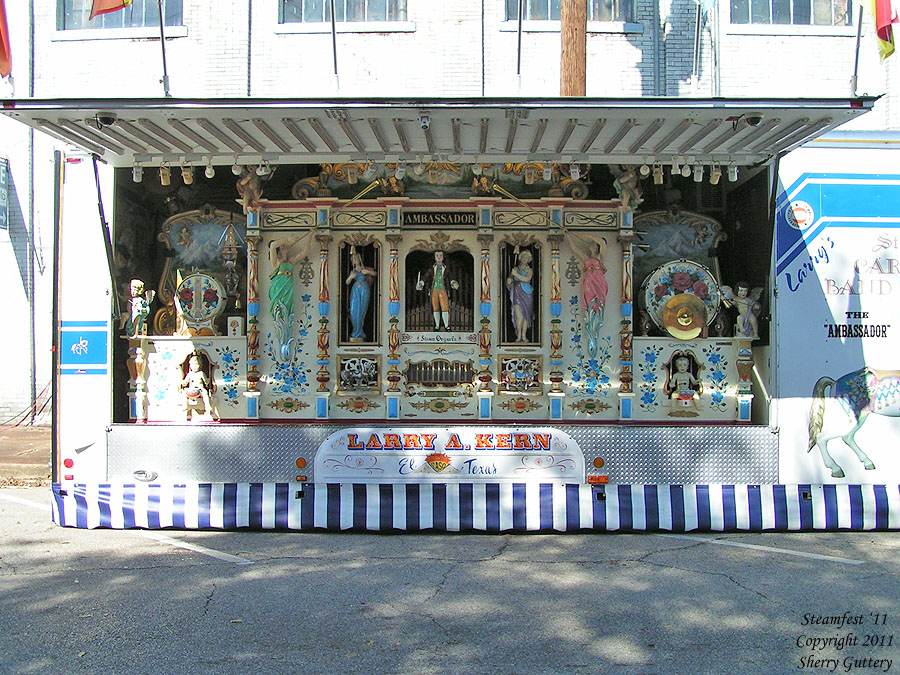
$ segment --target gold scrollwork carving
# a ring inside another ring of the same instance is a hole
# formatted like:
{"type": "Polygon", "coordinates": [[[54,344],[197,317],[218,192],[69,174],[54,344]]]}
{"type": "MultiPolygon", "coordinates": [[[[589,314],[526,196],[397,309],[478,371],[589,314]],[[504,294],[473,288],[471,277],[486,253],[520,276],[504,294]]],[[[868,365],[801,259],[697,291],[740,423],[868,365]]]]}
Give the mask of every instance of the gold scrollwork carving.
{"type": "Polygon", "coordinates": [[[423,409],[438,413],[444,413],[449,411],[467,407],[470,404],[466,402],[460,402],[442,398],[437,398],[420,402],[410,402],[411,407],[418,409],[423,409]]]}
{"type": "Polygon", "coordinates": [[[617,213],[604,213],[594,214],[579,212],[566,212],[564,222],[567,227],[589,227],[594,228],[611,227],[615,227],[617,223],[617,213]]]}
{"type": "Polygon", "coordinates": [[[334,224],[340,226],[380,226],[386,224],[386,213],[379,211],[336,211],[333,220],[334,224]]]}
{"type": "Polygon", "coordinates": [[[567,262],[567,266],[565,276],[570,285],[575,287],[582,277],[581,266],[573,254],[567,262]]]}
{"type": "Polygon", "coordinates": [[[521,396],[498,403],[498,406],[505,409],[518,414],[523,414],[544,408],[542,404],[538,403],[533,399],[521,396]]]}
{"type": "Polygon", "coordinates": [[[545,225],[546,220],[543,213],[504,211],[495,213],[495,221],[498,226],[528,226],[532,227],[545,225]]]}
{"type": "Polygon", "coordinates": [[[309,404],[292,397],[281,399],[267,403],[268,407],[287,413],[293,413],[309,407],[309,404]]]}
{"type": "Polygon", "coordinates": [[[518,246],[523,248],[529,246],[535,245],[537,241],[534,235],[531,235],[520,232],[506,234],[501,240],[501,243],[507,243],[514,247],[518,246]]]}
{"type": "Polygon", "coordinates": [[[432,233],[429,237],[431,241],[420,239],[416,239],[416,244],[412,246],[410,250],[415,251],[444,251],[450,253],[461,250],[468,250],[462,239],[455,239],[451,240],[449,235],[442,231],[432,233]]]}
{"type": "Polygon", "coordinates": [[[265,227],[299,226],[304,227],[311,228],[315,226],[315,217],[313,213],[285,214],[268,212],[264,214],[262,219],[265,227]]]}
{"type": "Polygon", "coordinates": [[[336,406],[357,414],[361,414],[380,407],[380,404],[362,396],[358,396],[349,398],[338,404],[336,406]]]}
{"type": "Polygon", "coordinates": [[[611,405],[593,398],[589,398],[571,403],[568,407],[576,411],[589,415],[611,409],[611,405]]]}

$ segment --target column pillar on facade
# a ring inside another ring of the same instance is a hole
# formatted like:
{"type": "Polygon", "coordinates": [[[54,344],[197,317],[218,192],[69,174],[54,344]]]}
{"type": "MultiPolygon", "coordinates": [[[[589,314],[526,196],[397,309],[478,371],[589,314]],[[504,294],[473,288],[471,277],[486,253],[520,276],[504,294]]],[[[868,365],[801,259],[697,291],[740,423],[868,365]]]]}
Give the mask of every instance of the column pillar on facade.
{"type": "Polygon", "coordinates": [[[492,418],[492,402],[494,395],[492,367],[492,339],[491,324],[492,300],[490,256],[492,244],[494,240],[493,227],[493,201],[489,204],[478,204],[478,221],[479,233],[477,237],[480,245],[480,295],[479,312],[481,316],[479,336],[479,370],[477,378],[480,383],[476,392],[478,399],[478,418],[484,420],[492,418]]]}
{"type": "Polygon", "coordinates": [[[258,329],[260,305],[259,298],[259,263],[258,256],[260,237],[258,216],[257,212],[252,211],[248,213],[247,228],[247,328],[247,381],[245,393],[247,418],[251,420],[259,420],[259,400],[261,392],[257,389],[260,378],[259,369],[259,333],[258,329]]]}
{"type": "MultiPolygon", "coordinates": [[[[399,318],[400,309],[399,278],[399,246],[402,236],[398,233],[390,233],[385,236],[389,246],[388,291],[388,312],[389,316],[387,365],[389,369],[387,375],[388,387],[386,392],[388,419],[400,419],[400,398],[402,393],[398,385],[402,378],[399,370],[400,362],[400,341],[399,318]]],[[[399,222],[399,218],[393,219],[389,217],[389,222],[399,222]]]]}
{"type": "Polygon", "coordinates": [[[736,366],[739,377],[736,394],[737,398],[737,420],[743,422],[750,422],[753,396],[752,387],[752,375],[754,364],[750,340],[736,340],[737,352],[736,366]]]}
{"type": "Polygon", "coordinates": [[[129,400],[129,417],[136,422],[147,422],[147,403],[145,358],[146,340],[144,335],[128,338],[128,354],[127,367],[130,375],[128,396],[129,400]]]}
{"type": "Polygon", "coordinates": [[[332,199],[327,203],[317,203],[316,212],[316,229],[318,233],[314,236],[320,247],[318,276],[319,280],[318,311],[319,315],[319,328],[317,332],[317,368],[316,379],[318,385],[316,393],[316,419],[327,419],[329,415],[330,351],[330,336],[329,323],[330,319],[329,256],[329,251],[333,238],[331,234],[331,205],[332,199]]]}
{"type": "Polygon", "coordinates": [[[622,261],[621,301],[620,358],[619,392],[620,406],[620,419],[632,419],[634,394],[633,387],[633,297],[632,290],[633,268],[633,254],[632,245],[634,237],[633,223],[632,219],[633,215],[631,210],[627,210],[623,213],[618,237],[618,241],[621,247],[622,261]]]}
{"type": "Polygon", "coordinates": [[[560,272],[560,244],[563,236],[556,231],[548,236],[550,247],[550,311],[551,317],[549,371],[550,391],[551,419],[562,419],[563,404],[565,396],[562,386],[564,379],[562,371],[563,362],[561,318],[562,310],[562,302],[560,272]]]}

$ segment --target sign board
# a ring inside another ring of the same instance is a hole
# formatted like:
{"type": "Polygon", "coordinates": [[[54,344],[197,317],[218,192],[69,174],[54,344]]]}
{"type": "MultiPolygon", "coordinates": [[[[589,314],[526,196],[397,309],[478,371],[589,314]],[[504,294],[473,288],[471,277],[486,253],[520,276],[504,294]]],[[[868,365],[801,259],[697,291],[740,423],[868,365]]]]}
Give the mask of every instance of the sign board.
{"type": "Polygon", "coordinates": [[[403,211],[403,225],[408,226],[418,226],[422,225],[433,226],[437,225],[442,226],[475,226],[476,222],[476,213],[473,211],[413,211],[403,211]]]}
{"type": "Polygon", "coordinates": [[[900,440],[900,366],[897,348],[900,330],[900,177],[896,172],[898,151],[879,149],[803,149],[792,153],[781,162],[779,192],[776,204],[776,297],[780,439],[780,481],[786,483],[896,483],[900,474],[900,456],[895,452],[900,440]]]}
{"type": "Polygon", "coordinates": [[[393,482],[539,482],[560,481],[583,482],[585,474],[584,454],[576,442],[567,434],[557,429],[544,428],[500,427],[393,427],[389,428],[347,428],[330,435],[318,449],[315,460],[315,475],[318,482],[378,483],[393,482]]]}

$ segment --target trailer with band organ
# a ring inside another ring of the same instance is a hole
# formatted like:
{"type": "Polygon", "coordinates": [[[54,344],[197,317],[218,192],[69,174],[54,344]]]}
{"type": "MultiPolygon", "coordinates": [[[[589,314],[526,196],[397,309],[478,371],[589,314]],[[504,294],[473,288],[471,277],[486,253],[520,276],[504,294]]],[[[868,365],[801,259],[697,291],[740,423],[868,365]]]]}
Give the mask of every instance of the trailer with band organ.
{"type": "Polygon", "coordinates": [[[871,98],[841,101],[503,100],[455,101],[14,101],[3,112],[92,154],[60,154],[53,515],[61,526],[520,531],[868,528],[898,526],[898,460],[874,434],[897,438],[899,376],[888,347],[896,324],[897,218],[883,212],[900,184],[885,149],[806,143],[870,108],[871,98]],[[97,220],[97,196],[112,215],[112,228],[97,220]]]}

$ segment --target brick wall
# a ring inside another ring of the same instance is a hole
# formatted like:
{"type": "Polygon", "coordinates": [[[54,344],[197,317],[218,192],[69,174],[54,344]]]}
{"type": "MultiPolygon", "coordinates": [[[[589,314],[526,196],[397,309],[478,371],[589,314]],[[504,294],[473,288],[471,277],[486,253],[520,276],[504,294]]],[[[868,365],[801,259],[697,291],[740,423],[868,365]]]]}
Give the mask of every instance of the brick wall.
{"type": "MultiPolygon", "coordinates": [[[[451,3],[428,0],[408,0],[408,21],[395,32],[338,32],[339,90],[334,77],[330,24],[278,25],[277,1],[252,3],[252,18],[248,14],[248,3],[240,0],[184,0],[184,27],[170,28],[166,46],[172,96],[179,97],[278,97],[396,97],[557,96],[559,89],[559,31],[533,30],[547,22],[526,22],[522,42],[522,74],[516,76],[517,38],[514,22],[505,22],[503,0],[458,0],[451,3]]],[[[855,42],[855,29],[832,31],[833,35],[743,34],[730,29],[727,4],[702,19],[700,65],[696,81],[692,81],[697,3],[689,0],[636,0],[636,23],[626,32],[589,32],[587,39],[587,95],[596,97],[685,96],[764,97],[847,97],[855,42]]],[[[56,32],[54,2],[35,3],[36,67],[35,95],[39,97],[101,96],[161,96],[162,65],[158,38],[95,39],[100,31],[56,32]]],[[[880,65],[867,24],[860,64],[860,92],[879,94],[888,90],[885,78],[893,64],[880,65]]],[[[895,91],[879,107],[897,106],[895,91]]],[[[879,115],[879,123],[888,121],[888,113],[879,115]]],[[[891,127],[900,128],[896,113],[891,127]]]]}

